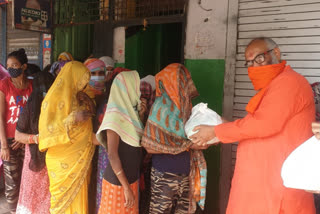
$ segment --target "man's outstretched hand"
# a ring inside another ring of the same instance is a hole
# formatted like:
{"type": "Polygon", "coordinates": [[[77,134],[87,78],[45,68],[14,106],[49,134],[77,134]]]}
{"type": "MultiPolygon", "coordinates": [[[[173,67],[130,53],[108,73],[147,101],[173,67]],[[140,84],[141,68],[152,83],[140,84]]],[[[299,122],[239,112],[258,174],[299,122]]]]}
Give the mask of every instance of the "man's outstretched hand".
{"type": "Polygon", "coordinates": [[[194,128],[193,131],[196,132],[195,134],[190,137],[191,141],[195,144],[199,145],[200,146],[206,146],[209,141],[214,139],[216,136],[214,130],[214,126],[205,125],[201,125],[194,128]]]}

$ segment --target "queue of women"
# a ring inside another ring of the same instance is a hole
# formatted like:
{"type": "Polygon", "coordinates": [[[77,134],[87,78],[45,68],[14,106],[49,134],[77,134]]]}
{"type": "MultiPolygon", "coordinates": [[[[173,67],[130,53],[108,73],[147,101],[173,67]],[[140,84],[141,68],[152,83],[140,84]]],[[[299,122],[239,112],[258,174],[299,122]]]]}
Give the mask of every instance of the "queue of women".
{"type": "Polygon", "coordinates": [[[5,194],[11,213],[39,214],[56,213],[74,214],[99,213],[195,213],[197,201],[200,207],[204,206],[206,164],[200,147],[193,144],[186,137],[183,127],[191,113],[191,100],[198,94],[188,70],[182,64],[171,64],[154,76],[148,76],[141,80],[138,72],[123,68],[114,68],[114,62],[111,57],[90,58],[83,62],[74,61],[70,53],[63,52],[57,61],[40,72],[34,72],[34,65],[29,64],[24,49],[9,53],[7,61],[7,73],[3,72],[3,78],[0,82],[0,129],[1,151],[5,180],[5,194]]]}

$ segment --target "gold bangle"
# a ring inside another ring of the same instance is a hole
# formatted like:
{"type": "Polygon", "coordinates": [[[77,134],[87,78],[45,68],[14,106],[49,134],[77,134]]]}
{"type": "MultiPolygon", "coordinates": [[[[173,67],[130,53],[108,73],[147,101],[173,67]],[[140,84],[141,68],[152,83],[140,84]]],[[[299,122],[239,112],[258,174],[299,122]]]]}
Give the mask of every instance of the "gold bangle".
{"type": "Polygon", "coordinates": [[[124,170],[120,170],[120,171],[116,173],[116,176],[120,175],[123,171],[124,170]]]}

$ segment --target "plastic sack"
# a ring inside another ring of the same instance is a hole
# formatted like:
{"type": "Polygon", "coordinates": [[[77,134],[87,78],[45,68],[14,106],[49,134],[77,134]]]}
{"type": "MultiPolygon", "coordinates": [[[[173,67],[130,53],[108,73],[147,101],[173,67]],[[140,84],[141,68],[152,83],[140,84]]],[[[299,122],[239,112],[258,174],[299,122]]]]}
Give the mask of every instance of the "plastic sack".
{"type": "MultiPolygon", "coordinates": [[[[196,126],[203,125],[218,125],[222,123],[222,119],[221,118],[216,112],[212,110],[207,107],[207,104],[203,103],[198,104],[192,108],[192,113],[189,119],[186,123],[184,129],[185,127],[185,132],[188,138],[190,139],[190,135],[191,136],[197,132],[192,131],[196,126]]],[[[215,139],[210,140],[212,141],[207,142],[207,144],[212,144],[218,141],[215,139]]]]}
{"type": "Polygon", "coordinates": [[[281,174],[283,181],[284,186],[290,188],[307,190],[312,191],[320,191],[320,172],[319,168],[320,158],[320,141],[313,137],[308,140],[301,145],[292,152],[287,158],[284,163],[282,167],[281,174]]]}

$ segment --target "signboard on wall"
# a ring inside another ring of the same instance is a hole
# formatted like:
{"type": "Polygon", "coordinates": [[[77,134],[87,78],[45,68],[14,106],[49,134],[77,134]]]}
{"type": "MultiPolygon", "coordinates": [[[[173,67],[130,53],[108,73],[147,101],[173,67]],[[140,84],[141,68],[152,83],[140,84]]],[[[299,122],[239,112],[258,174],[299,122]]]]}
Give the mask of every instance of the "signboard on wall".
{"type": "Polygon", "coordinates": [[[0,0],[0,5],[5,4],[9,3],[8,2],[8,0],[0,0]]]}
{"type": "Polygon", "coordinates": [[[44,68],[51,63],[51,44],[52,40],[51,39],[51,35],[49,34],[43,34],[43,66],[44,68]]]}
{"type": "Polygon", "coordinates": [[[51,6],[51,0],[15,0],[14,3],[14,22],[15,28],[34,31],[46,32],[50,32],[52,24],[51,19],[52,15],[51,6]]]}

